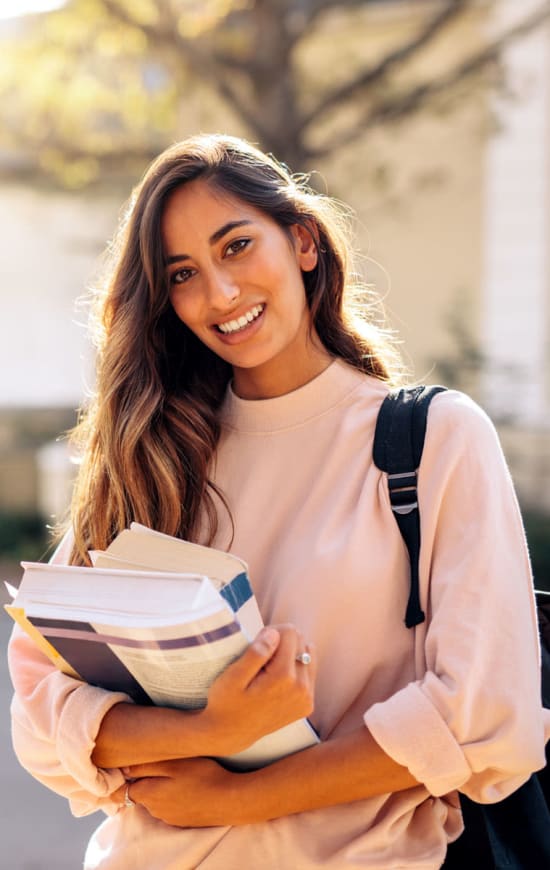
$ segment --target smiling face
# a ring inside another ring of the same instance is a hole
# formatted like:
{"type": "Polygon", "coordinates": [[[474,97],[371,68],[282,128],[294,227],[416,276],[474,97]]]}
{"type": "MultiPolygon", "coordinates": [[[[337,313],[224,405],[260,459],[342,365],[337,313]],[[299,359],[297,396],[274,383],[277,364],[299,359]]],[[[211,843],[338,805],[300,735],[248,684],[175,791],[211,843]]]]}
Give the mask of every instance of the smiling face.
{"type": "Polygon", "coordinates": [[[234,196],[221,192],[204,181],[196,180],[180,186],[169,197],[164,209],[161,226],[164,256],[171,303],[178,317],[204,344],[233,367],[235,392],[245,398],[263,398],[283,394],[302,385],[320,373],[330,363],[330,357],[311,327],[302,274],[316,268],[317,254],[311,233],[295,224],[287,233],[266,214],[234,196]]]}

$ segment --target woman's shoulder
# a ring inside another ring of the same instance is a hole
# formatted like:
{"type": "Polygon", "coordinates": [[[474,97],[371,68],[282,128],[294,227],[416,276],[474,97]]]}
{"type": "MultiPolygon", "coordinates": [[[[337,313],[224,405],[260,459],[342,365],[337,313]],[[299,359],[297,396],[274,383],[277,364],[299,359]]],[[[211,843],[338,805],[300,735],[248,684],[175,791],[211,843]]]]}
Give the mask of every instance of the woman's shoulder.
{"type": "Polygon", "coordinates": [[[458,390],[449,389],[435,395],[431,403],[428,415],[423,463],[427,465],[443,462],[448,466],[461,466],[466,474],[485,474],[504,472],[508,476],[507,464],[496,428],[488,413],[472,397],[458,390]]]}
{"type": "Polygon", "coordinates": [[[433,397],[428,416],[428,433],[440,437],[469,438],[473,436],[493,439],[497,437],[495,427],[487,412],[470,396],[458,390],[452,389],[445,389],[433,397]]]}
{"type": "MultiPolygon", "coordinates": [[[[477,438],[493,442],[498,439],[495,427],[487,412],[468,394],[452,388],[444,388],[434,395],[429,406],[426,435],[427,441],[450,441],[455,444],[477,438]]],[[[385,382],[374,377],[354,370],[356,388],[352,397],[357,405],[375,410],[377,416],[386,396],[397,392],[399,387],[393,388],[385,382]]]]}
{"type": "MultiPolygon", "coordinates": [[[[484,450],[500,452],[500,444],[496,429],[488,414],[479,403],[466,393],[449,387],[434,395],[430,404],[427,418],[426,441],[426,451],[433,449],[455,452],[467,449],[484,450]]],[[[374,433],[381,407],[386,397],[398,390],[386,382],[352,368],[344,363],[340,363],[341,368],[347,372],[348,383],[351,388],[343,402],[344,407],[367,426],[371,426],[374,433]]]]}

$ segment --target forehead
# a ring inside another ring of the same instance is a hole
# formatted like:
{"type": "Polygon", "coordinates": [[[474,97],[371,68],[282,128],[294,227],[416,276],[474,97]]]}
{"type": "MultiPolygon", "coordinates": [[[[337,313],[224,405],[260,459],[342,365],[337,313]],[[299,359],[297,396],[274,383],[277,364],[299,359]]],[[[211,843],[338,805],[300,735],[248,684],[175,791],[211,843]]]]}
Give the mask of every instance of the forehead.
{"type": "Polygon", "coordinates": [[[267,215],[230,193],[218,189],[201,180],[183,183],[171,193],[167,199],[161,217],[162,236],[165,244],[169,244],[172,238],[180,238],[184,235],[190,238],[204,235],[209,236],[226,223],[237,220],[270,221],[267,215]]]}

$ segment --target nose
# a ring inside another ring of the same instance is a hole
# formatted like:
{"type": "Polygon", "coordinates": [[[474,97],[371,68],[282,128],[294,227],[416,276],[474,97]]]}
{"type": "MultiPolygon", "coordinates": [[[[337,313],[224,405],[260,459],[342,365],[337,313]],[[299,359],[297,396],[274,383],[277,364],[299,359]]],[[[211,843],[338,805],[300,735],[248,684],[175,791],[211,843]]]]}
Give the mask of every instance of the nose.
{"type": "Polygon", "coordinates": [[[221,268],[215,268],[209,274],[207,280],[207,287],[208,301],[211,307],[223,311],[229,309],[238,298],[240,294],[239,288],[233,277],[227,269],[221,268]]]}

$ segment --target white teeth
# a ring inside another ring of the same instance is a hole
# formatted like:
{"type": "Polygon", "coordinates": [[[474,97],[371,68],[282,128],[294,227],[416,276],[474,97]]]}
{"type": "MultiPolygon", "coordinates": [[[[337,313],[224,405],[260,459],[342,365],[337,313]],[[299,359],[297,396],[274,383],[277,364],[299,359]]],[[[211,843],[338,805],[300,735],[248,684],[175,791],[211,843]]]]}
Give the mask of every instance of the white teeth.
{"type": "Polygon", "coordinates": [[[262,312],[265,306],[263,305],[257,305],[241,316],[238,319],[229,321],[224,323],[218,324],[218,329],[225,334],[232,333],[243,328],[258,317],[262,312]]]}

